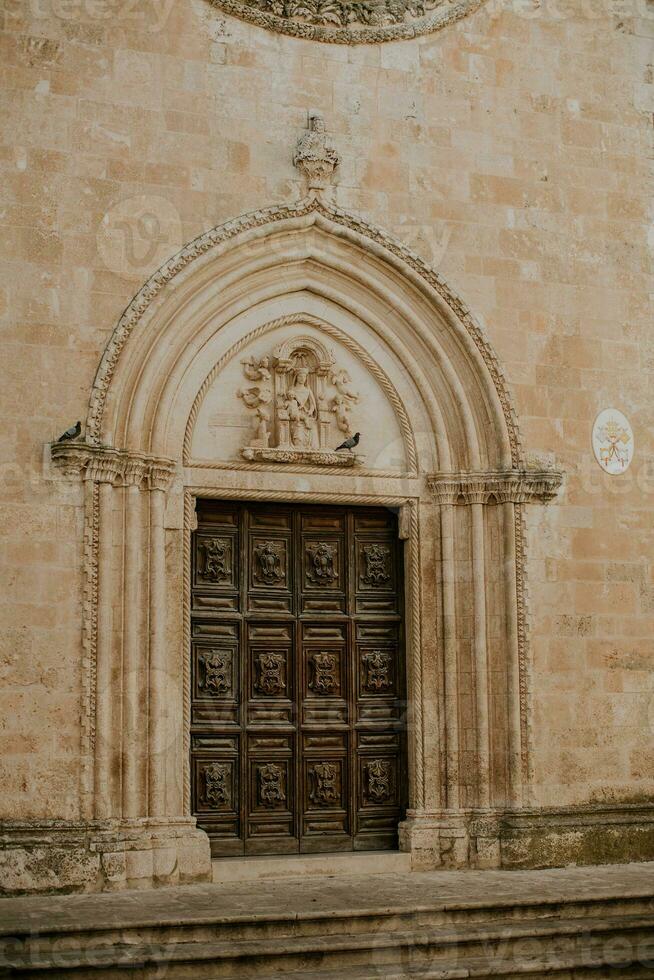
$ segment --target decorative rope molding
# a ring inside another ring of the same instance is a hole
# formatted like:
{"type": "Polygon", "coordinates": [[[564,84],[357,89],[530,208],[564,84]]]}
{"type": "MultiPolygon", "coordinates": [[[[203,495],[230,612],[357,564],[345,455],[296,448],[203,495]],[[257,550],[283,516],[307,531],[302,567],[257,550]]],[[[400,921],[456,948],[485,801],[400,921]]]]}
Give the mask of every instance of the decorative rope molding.
{"type": "Polygon", "coordinates": [[[192,533],[197,523],[195,511],[195,498],[192,492],[184,490],[183,547],[184,547],[183,566],[182,623],[184,650],[182,673],[183,733],[183,816],[191,816],[191,775],[190,771],[191,727],[191,681],[190,668],[191,646],[191,564],[192,533]]]}
{"type": "MultiPolygon", "coordinates": [[[[204,397],[218,375],[231,360],[243,349],[264,335],[279,328],[298,324],[316,327],[342,344],[362,362],[380,385],[391,403],[396,413],[404,439],[411,476],[417,473],[417,453],[412,431],[405,408],[394,387],[386,375],[365,350],[355,341],[342,331],[318,317],[303,312],[279,317],[272,321],[261,325],[235,343],[219,360],[213,367],[203,382],[193,403],[185,431],[183,446],[183,459],[185,466],[190,464],[190,447],[194,426],[204,397]]],[[[249,463],[241,462],[238,469],[250,468],[249,463]]]]}
{"type": "Polygon", "coordinates": [[[416,500],[408,501],[410,510],[409,525],[410,604],[411,616],[410,630],[411,634],[409,642],[412,668],[411,688],[414,726],[415,730],[414,748],[415,796],[415,806],[418,810],[424,806],[425,798],[424,773],[424,734],[423,711],[423,690],[422,683],[423,673],[421,616],[422,606],[422,581],[420,551],[420,532],[418,508],[416,500]]]}
{"type": "Polygon", "coordinates": [[[516,592],[519,668],[520,668],[519,687],[521,722],[521,756],[523,785],[530,794],[533,783],[533,774],[531,770],[533,758],[533,733],[531,725],[532,713],[532,675],[528,641],[528,615],[527,602],[524,509],[523,505],[516,505],[514,509],[516,571],[516,592]]]}
{"type": "Polygon", "coordinates": [[[209,0],[213,5],[222,11],[266,29],[299,38],[327,43],[351,44],[374,43],[411,38],[439,30],[472,12],[482,5],[484,0],[382,0],[375,2],[369,0],[209,0]]]}
{"type": "Polygon", "coordinates": [[[518,504],[533,502],[545,503],[554,498],[562,482],[563,474],[555,470],[517,470],[480,473],[468,473],[464,472],[435,474],[427,477],[428,486],[439,504],[468,505],[474,503],[489,504],[511,502],[518,504]]]}
{"type": "MultiPolygon", "coordinates": [[[[194,458],[183,464],[195,470],[217,471],[228,472],[232,471],[243,472],[254,472],[261,471],[270,473],[271,464],[266,462],[226,461],[207,460],[200,458],[194,458]]],[[[353,475],[352,467],[340,466],[330,466],[327,472],[324,467],[294,463],[286,463],[283,467],[283,473],[320,474],[334,476],[353,475]]],[[[418,479],[418,473],[401,470],[381,470],[356,467],[356,478],[386,478],[396,480],[418,479]]]]}
{"type": "Polygon", "coordinates": [[[469,309],[433,268],[429,266],[414,252],[376,226],[347,211],[335,207],[312,195],[292,204],[261,209],[227,222],[203,234],[184,247],[151,276],[124,311],[104,351],[91,391],[85,435],[91,444],[99,446],[107,394],[121,353],[131,333],[164,287],[189,265],[201,256],[251,230],[314,214],[322,216],[337,225],[348,229],[403,262],[431,288],[435,290],[456,316],[475,344],[490,374],[504,415],[511,451],[512,465],[520,466],[522,455],[516,416],[504,377],[493,349],[469,309]]]}
{"type": "Polygon", "coordinates": [[[80,443],[54,443],[51,448],[52,463],[65,477],[86,480],[96,483],[108,483],[119,486],[136,485],[143,489],[155,489],[168,490],[176,466],[173,460],[122,450],[80,443]]]}

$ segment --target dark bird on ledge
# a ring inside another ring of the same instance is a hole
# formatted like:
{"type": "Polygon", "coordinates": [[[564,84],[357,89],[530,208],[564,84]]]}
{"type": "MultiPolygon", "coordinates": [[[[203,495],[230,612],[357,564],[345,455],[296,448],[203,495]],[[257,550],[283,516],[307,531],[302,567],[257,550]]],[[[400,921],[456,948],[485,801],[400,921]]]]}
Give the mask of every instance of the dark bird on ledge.
{"type": "Polygon", "coordinates": [[[75,425],[68,428],[57,440],[57,442],[63,442],[75,439],[80,435],[81,431],[81,422],[77,421],[75,425]]]}
{"type": "Polygon", "coordinates": [[[355,434],[347,439],[337,447],[335,451],[346,449],[351,450],[359,444],[360,437],[360,433],[356,432],[355,434]]]}

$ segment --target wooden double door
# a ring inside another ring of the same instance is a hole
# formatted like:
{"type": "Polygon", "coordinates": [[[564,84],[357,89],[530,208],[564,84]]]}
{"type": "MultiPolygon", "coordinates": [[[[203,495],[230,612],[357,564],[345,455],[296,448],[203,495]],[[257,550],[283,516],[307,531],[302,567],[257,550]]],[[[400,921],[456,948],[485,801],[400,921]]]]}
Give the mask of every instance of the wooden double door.
{"type": "Polygon", "coordinates": [[[192,543],[191,738],[192,805],[199,824],[210,836],[213,855],[255,854],[395,848],[406,796],[405,677],[402,604],[402,553],[395,515],[385,509],[251,504],[198,500],[198,527],[192,543]]]}

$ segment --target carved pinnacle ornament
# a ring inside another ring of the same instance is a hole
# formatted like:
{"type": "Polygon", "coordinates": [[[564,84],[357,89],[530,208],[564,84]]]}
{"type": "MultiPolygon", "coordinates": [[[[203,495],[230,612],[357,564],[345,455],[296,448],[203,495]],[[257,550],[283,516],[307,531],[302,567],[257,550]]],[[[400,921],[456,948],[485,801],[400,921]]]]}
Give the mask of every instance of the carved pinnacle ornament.
{"type": "Polygon", "coordinates": [[[340,162],[340,156],[328,139],[323,117],[313,109],[309,113],[309,129],[298,140],[293,160],[294,164],[307,180],[309,190],[322,190],[330,183],[335,170],[340,162]]]}

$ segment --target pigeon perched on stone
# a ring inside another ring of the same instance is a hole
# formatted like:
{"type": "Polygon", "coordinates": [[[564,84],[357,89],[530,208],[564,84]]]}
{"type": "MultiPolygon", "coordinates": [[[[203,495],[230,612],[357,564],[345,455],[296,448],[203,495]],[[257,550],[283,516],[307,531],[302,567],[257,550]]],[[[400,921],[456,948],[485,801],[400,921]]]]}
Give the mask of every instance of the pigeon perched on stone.
{"type": "Polygon", "coordinates": [[[80,435],[81,431],[81,421],[77,421],[75,425],[70,427],[58,438],[57,442],[63,442],[75,439],[80,435]]]}
{"type": "Polygon", "coordinates": [[[358,445],[360,438],[360,433],[356,432],[355,434],[347,439],[337,447],[335,451],[346,449],[351,450],[358,445]]]}

